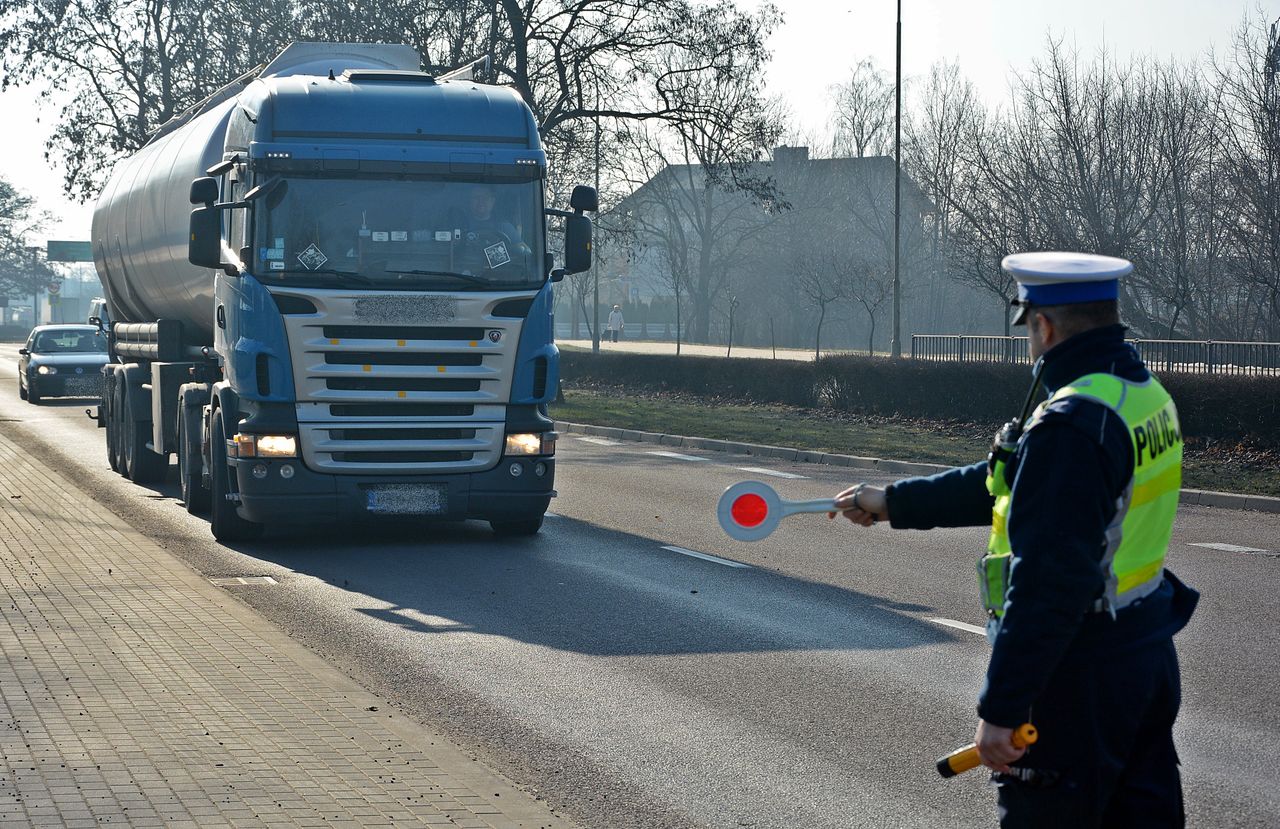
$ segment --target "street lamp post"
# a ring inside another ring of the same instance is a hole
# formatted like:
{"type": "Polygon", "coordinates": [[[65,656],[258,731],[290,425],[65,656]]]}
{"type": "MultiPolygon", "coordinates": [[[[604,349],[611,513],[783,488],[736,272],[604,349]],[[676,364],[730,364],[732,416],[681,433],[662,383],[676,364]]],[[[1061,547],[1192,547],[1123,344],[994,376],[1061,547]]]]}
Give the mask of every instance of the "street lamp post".
{"type": "Polygon", "coordinates": [[[902,33],[901,0],[898,0],[896,29],[895,134],[894,245],[893,298],[893,329],[891,347],[891,357],[896,358],[901,357],[900,304],[900,212],[901,166],[900,144],[901,132],[901,45],[902,33]]]}
{"type": "MultiPolygon", "coordinates": [[[[601,340],[599,310],[600,306],[599,289],[599,270],[598,257],[593,256],[592,261],[593,289],[593,303],[592,348],[593,354],[599,354],[601,340]]],[[[599,113],[600,104],[599,88],[597,84],[595,128],[594,144],[595,154],[595,186],[598,194],[600,186],[600,155],[601,139],[599,113]]]]}

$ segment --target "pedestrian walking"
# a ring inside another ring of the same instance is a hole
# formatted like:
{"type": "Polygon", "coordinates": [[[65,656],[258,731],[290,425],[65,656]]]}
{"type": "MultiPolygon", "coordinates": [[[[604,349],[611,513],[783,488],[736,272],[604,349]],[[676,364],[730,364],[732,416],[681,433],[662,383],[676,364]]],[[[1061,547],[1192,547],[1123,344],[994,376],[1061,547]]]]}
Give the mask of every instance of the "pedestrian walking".
{"type": "Polygon", "coordinates": [[[1027,324],[1035,380],[1022,416],[1000,429],[987,462],[897,482],[884,489],[860,484],[838,493],[837,505],[852,522],[866,526],[885,519],[896,529],[991,525],[989,542],[977,569],[992,651],[977,709],[976,743],[982,762],[993,770],[1001,827],[1184,827],[1182,792],[1172,731],[1182,695],[1173,635],[1189,621],[1199,596],[1163,567],[1180,491],[1183,443],[1175,403],[1126,341],[1117,310],[1118,280],[1133,270],[1124,259],[1071,253],[1027,253],[1005,257],[1002,265],[1019,284],[1015,325],[1027,324]],[[1039,740],[1027,749],[1013,746],[1012,731],[1026,721],[1038,728],[1039,740]],[[1049,397],[1027,416],[1041,385],[1049,397]]]}
{"type": "Polygon", "coordinates": [[[607,325],[607,329],[610,334],[612,342],[617,343],[624,328],[624,321],[622,312],[620,306],[615,304],[609,315],[607,325]]]}

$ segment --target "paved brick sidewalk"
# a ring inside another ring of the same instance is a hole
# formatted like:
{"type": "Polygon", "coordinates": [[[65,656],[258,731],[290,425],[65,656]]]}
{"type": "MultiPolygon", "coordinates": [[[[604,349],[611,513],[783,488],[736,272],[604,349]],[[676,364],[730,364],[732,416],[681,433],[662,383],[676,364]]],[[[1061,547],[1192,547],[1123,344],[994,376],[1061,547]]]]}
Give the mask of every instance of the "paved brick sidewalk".
{"type": "Polygon", "coordinates": [[[566,825],[542,804],[492,774],[437,736],[377,706],[374,698],[257,616],[29,455],[0,430],[0,649],[0,826],[393,826],[544,827],[566,825]]]}

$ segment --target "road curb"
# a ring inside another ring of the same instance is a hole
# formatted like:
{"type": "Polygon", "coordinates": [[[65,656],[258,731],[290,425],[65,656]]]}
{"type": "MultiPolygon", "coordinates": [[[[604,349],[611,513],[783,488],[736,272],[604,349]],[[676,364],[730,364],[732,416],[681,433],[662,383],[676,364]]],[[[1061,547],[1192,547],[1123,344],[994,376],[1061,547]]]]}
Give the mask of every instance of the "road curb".
{"type": "MultiPolygon", "coordinates": [[[[576,433],[628,441],[652,443],[675,448],[690,448],[799,462],[868,470],[891,474],[928,475],[952,468],[944,465],[855,456],[792,448],[650,432],[631,429],[555,421],[555,428],[562,433],[576,433]]],[[[1179,503],[1184,504],[1280,514],[1280,498],[1274,497],[1182,488],[1179,503]]]]}

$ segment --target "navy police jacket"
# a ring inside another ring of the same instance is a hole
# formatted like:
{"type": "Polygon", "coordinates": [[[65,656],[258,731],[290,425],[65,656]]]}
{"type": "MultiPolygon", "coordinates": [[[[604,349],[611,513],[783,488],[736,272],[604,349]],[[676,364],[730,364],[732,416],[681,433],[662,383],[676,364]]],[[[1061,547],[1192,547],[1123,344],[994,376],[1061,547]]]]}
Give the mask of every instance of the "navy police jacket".
{"type": "MultiPolygon", "coordinates": [[[[1080,659],[1104,660],[1116,670],[1124,670],[1123,651],[1168,639],[1188,622],[1199,596],[1166,570],[1164,583],[1151,595],[1111,616],[1092,610],[1103,592],[1106,577],[1101,564],[1107,527],[1115,514],[1117,501],[1133,472],[1134,450],[1127,429],[1118,417],[1105,417],[1103,404],[1077,396],[1053,403],[1035,428],[1028,430],[1005,470],[1013,495],[1008,527],[1013,556],[1010,599],[995,641],[978,707],[981,718],[995,725],[1012,728],[1027,720],[1032,706],[1056,670],[1080,659]]],[[[886,492],[892,527],[913,529],[990,525],[994,500],[985,488],[986,461],[931,476],[907,479],[892,484],[886,492]]],[[[1138,382],[1148,379],[1147,369],[1124,337],[1125,327],[1116,325],[1086,331],[1058,344],[1043,356],[1042,382],[1049,393],[1088,373],[1104,372],[1138,382]]]]}

